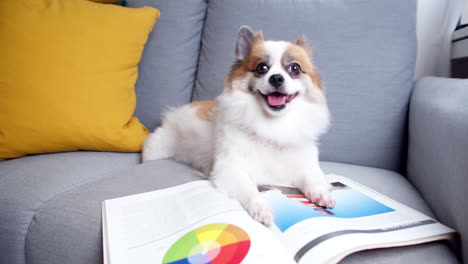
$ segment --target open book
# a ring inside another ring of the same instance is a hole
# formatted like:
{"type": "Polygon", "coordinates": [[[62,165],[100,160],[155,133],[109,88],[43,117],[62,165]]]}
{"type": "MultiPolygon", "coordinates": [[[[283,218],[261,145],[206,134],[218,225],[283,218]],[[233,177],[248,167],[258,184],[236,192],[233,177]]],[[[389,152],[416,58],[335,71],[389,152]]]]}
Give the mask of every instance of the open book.
{"type": "Polygon", "coordinates": [[[366,249],[409,245],[444,239],[450,239],[456,234],[454,230],[441,224],[429,217],[342,176],[327,175],[334,188],[332,194],[336,201],[336,207],[332,209],[322,208],[311,203],[295,188],[271,185],[260,185],[259,189],[272,207],[275,215],[274,225],[267,227],[252,219],[239,203],[218,191],[207,181],[197,181],[166,189],[103,201],[103,233],[104,263],[116,264],[131,263],[194,264],[209,263],[216,264],[255,263],[335,263],[351,253],[366,249]]]}

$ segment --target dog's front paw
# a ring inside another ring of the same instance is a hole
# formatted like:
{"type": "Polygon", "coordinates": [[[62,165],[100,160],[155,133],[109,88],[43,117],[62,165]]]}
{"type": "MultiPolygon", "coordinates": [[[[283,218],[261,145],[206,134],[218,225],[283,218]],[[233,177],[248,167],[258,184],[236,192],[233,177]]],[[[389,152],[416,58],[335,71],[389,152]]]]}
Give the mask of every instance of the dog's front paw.
{"type": "Polygon", "coordinates": [[[304,192],[306,197],[313,203],[319,206],[329,208],[334,208],[336,205],[334,198],[332,197],[328,186],[317,186],[319,187],[315,187],[309,188],[304,192]]]}
{"type": "Polygon", "coordinates": [[[263,224],[268,226],[272,224],[274,219],[274,215],[272,210],[270,206],[268,204],[266,200],[261,197],[256,197],[250,201],[246,207],[247,210],[251,217],[263,224]]]}

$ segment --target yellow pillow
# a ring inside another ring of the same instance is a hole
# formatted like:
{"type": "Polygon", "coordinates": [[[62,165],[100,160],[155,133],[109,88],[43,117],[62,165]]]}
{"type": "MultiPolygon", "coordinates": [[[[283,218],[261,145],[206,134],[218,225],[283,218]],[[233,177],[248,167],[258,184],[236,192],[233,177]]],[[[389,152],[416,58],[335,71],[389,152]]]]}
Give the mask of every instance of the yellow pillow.
{"type": "Polygon", "coordinates": [[[114,3],[119,1],[121,0],[88,0],[90,1],[100,3],[114,3]]]}
{"type": "Polygon", "coordinates": [[[138,73],[137,67],[147,38],[159,16],[159,11],[149,7],[133,9],[78,0],[0,0],[0,160],[19,157],[29,154],[82,150],[133,152],[140,151],[142,143],[148,132],[133,114],[137,103],[134,88],[138,73]]]}

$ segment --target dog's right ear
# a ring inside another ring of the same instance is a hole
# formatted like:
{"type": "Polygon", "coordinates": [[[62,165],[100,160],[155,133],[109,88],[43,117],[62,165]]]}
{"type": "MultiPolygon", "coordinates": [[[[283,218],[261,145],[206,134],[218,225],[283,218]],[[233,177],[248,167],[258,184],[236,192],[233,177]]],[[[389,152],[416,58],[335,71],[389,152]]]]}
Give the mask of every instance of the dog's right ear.
{"type": "Polygon", "coordinates": [[[249,56],[250,51],[254,42],[257,41],[262,40],[263,42],[263,36],[262,32],[260,32],[254,33],[249,27],[244,25],[240,28],[237,39],[236,44],[235,51],[236,59],[239,60],[243,60],[249,56]]]}

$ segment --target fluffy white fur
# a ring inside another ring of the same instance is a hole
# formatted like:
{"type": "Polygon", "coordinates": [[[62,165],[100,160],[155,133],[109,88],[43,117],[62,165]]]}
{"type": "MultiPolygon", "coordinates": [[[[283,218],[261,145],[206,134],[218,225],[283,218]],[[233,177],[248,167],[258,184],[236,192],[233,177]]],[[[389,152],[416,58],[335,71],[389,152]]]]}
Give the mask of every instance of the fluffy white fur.
{"type": "MultiPolygon", "coordinates": [[[[291,78],[281,64],[281,59],[290,42],[266,41],[262,43],[271,63],[269,73],[260,78],[250,71],[243,75],[226,82],[225,92],[216,98],[216,107],[211,111],[208,120],[201,119],[197,114],[198,106],[188,105],[168,111],[163,120],[162,126],[158,128],[145,141],[143,149],[143,162],[165,158],[174,158],[201,171],[211,179],[215,186],[240,202],[253,218],[267,225],[271,224],[274,217],[272,211],[257,189],[256,184],[279,184],[296,186],[302,190],[308,199],[322,206],[333,207],[335,202],[330,195],[330,187],[319,165],[318,156],[317,139],[327,128],[329,121],[329,113],[321,91],[307,74],[299,78],[291,78]],[[273,111],[259,93],[268,94],[275,89],[268,83],[269,75],[280,74],[284,76],[284,92],[288,94],[299,93],[283,110],[273,111]],[[315,103],[310,98],[322,99],[324,103],[315,103]],[[253,87],[255,91],[248,91],[248,85],[253,87]]],[[[239,50],[237,59],[246,59],[239,50]]]]}

